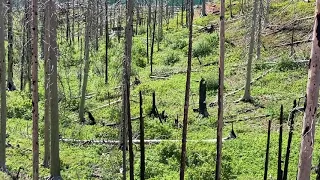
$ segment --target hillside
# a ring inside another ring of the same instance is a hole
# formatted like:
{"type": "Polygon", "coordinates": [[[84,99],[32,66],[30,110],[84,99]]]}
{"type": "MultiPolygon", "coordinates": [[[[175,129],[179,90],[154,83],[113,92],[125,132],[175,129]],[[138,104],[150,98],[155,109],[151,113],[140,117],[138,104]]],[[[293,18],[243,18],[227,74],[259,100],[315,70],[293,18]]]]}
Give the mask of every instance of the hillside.
{"type": "MultiPolygon", "coordinates": [[[[252,95],[255,103],[236,102],[243,96],[248,55],[248,49],[252,7],[247,4],[246,12],[240,12],[241,1],[232,1],[233,18],[230,17],[230,7],[226,12],[226,50],[225,73],[225,100],[223,137],[227,137],[231,130],[231,123],[238,138],[223,141],[222,174],[223,179],[255,180],[263,179],[268,120],[272,120],[269,169],[268,178],[275,179],[277,175],[278,139],[280,105],[284,106],[285,119],[287,119],[294,99],[303,98],[306,92],[307,72],[307,64],[310,54],[310,43],[297,43],[294,47],[294,56],[290,55],[291,47],[285,44],[291,42],[292,30],[294,28],[294,41],[304,41],[310,39],[313,26],[314,0],[308,3],[303,1],[274,0],[270,2],[269,27],[263,27],[262,38],[261,59],[253,59],[252,82],[252,95]]],[[[179,179],[179,170],[182,128],[174,126],[176,116],[182,124],[185,87],[188,44],[188,29],[180,25],[181,11],[176,16],[170,19],[168,25],[164,25],[164,35],[159,47],[155,44],[152,79],[150,75],[150,66],[147,62],[146,53],[146,27],[141,25],[133,39],[132,66],[131,82],[137,77],[142,83],[131,87],[131,117],[139,117],[139,90],[143,95],[143,107],[145,118],[145,140],[164,140],[160,143],[152,143],[146,146],[146,178],[155,180],[162,179],[170,180],[179,179]],[[152,92],[156,92],[156,104],[159,112],[165,111],[168,116],[166,122],[161,123],[158,119],[147,116],[152,106],[152,92]],[[165,140],[178,140],[174,142],[165,140]]],[[[99,51],[92,50],[85,109],[91,112],[97,121],[97,125],[79,124],[78,112],[80,97],[79,76],[82,65],[82,53],[76,42],[71,48],[63,40],[59,40],[59,90],[60,134],[63,139],[90,140],[119,140],[118,126],[106,125],[119,122],[121,118],[121,91],[119,87],[121,83],[121,63],[123,55],[123,37],[120,43],[113,36],[109,49],[109,85],[104,85],[104,75],[105,43],[103,37],[99,42],[99,51]]],[[[192,61],[191,92],[188,125],[188,140],[193,140],[187,143],[187,162],[186,179],[214,179],[215,170],[216,143],[201,141],[215,139],[217,115],[216,99],[218,84],[219,35],[219,14],[212,10],[220,4],[207,3],[208,15],[202,18],[199,14],[199,9],[195,9],[193,41],[194,57],[192,61]],[[203,118],[192,110],[198,108],[199,84],[202,77],[207,81],[207,99],[209,118],[203,118]],[[213,25],[216,30],[211,33],[202,32],[202,27],[213,25]]],[[[64,179],[121,179],[122,152],[117,145],[101,144],[90,142],[85,143],[65,142],[60,141],[61,174],[64,179]]],[[[20,179],[31,179],[32,167],[32,140],[31,101],[26,91],[7,92],[8,106],[7,143],[12,146],[7,147],[7,167],[14,175],[21,166],[20,179]]],[[[289,167],[288,179],[296,179],[303,112],[295,117],[294,132],[289,167]]],[[[44,93],[43,60],[39,68],[40,100],[40,163],[43,159],[43,135],[44,93]]],[[[134,147],[135,161],[135,175],[138,180],[140,163],[140,151],[138,144],[134,147]]],[[[318,163],[320,134],[316,134],[313,159],[314,166],[318,163]]],[[[285,122],[283,136],[282,156],[284,160],[287,145],[288,127],[285,122]]],[[[139,140],[139,121],[133,121],[133,139],[139,140]]],[[[49,169],[41,167],[40,172],[42,179],[49,177],[49,169]]],[[[19,67],[15,67],[14,83],[19,84],[19,67]]],[[[10,179],[7,175],[0,174],[5,179],[10,179]]],[[[314,173],[311,179],[315,179],[314,173]]],[[[19,58],[17,51],[15,55],[19,58]]]]}

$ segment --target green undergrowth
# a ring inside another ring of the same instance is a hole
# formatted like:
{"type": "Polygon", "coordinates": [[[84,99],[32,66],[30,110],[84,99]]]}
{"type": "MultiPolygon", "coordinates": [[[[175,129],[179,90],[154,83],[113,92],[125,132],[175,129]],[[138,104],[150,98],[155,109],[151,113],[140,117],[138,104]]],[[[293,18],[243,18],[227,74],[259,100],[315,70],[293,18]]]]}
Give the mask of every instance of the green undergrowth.
{"type": "MultiPolygon", "coordinates": [[[[278,137],[280,104],[284,105],[285,117],[287,117],[292,105],[293,100],[304,96],[306,88],[307,68],[305,64],[296,62],[305,59],[310,53],[310,44],[303,44],[295,47],[295,56],[290,57],[290,47],[273,48],[278,43],[288,42],[287,32],[262,37],[263,46],[260,60],[253,59],[252,79],[265,75],[252,83],[251,91],[255,104],[236,102],[245,93],[241,90],[225,97],[224,112],[225,121],[235,121],[233,125],[237,139],[225,141],[223,145],[222,179],[262,179],[263,175],[267,134],[267,121],[272,120],[269,170],[268,177],[275,179],[277,173],[278,137]]],[[[179,178],[181,138],[182,129],[173,125],[176,117],[182,125],[185,91],[188,44],[188,29],[180,25],[180,12],[177,25],[176,17],[169,20],[168,29],[164,27],[164,35],[158,47],[155,41],[152,75],[161,79],[150,78],[150,64],[146,52],[146,27],[141,27],[133,38],[131,81],[138,77],[142,84],[132,85],[131,92],[131,117],[139,117],[139,91],[142,91],[145,120],[145,139],[179,140],[176,142],[165,142],[146,146],[146,178],[155,180],[159,179],[170,180],[179,178]],[[152,107],[152,92],[156,92],[156,104],[159,112],[165,111],[168,116],[166,122],[160,123],[159,119],[147,116],[152,107]]],[[[80,78],[83,74],[83,47],[78,47],[77,39],[72,47],[59,40],[60,53],[59,60],[59,105],[60,133],[63,138],[83,140],[119,140],[118,126],[105,126],[109,124],[119,123],[121,118],[121,84],[124,41],[118,42],[116,37],[112,37],[109,45],[108,64],[109,84],[104,84],[105,67],[105,44],[103,38],[99,41],[99,51],[92,49],[90,53],[90,68],[85,109],[93,114],[97,122],[94,126],[79,123],[78,114],[80,95],[80,78]]],[[[219,15],[209,15],[205,17],[197,17],[194,22],[192,68],[190,94],[190,103],[188,123],[188,140],[216,139],[217,106],[208,107],[209,118],[202,118],[192,110],[198,108],[199,83],[202,77],[207,81],[207,105],[216,101],[218,85],[219,31],[208,34],[199,31],[200,27],[219,23],[219,15]]],[[[67,143],[61,142],[60,151],[61,172],[64,179],[93,179],[98,176],[108,179],[121,179],[122,153],[116,145],[76,143],[67,143]]],[[[21,178],[30,180],[32,169],[32,141],[31,101],[28,93],[16,91],[7,93],[8,103],[8,143],[13,146],[7,148],[7,168],[14,173],[22,166],[21,178]]],[[[241,89],[245,83],[248,54],[248,38],[244,38],[249,30],[248,23],[240,12],[240,2],[236,1],[233,7],[234,18],[231,18],[229,8],[226,13],[226,25],[225,94],[241,89]]],[[[199,142],[187,142],[186,179],[214,179],[216,150],[215,143],[199,142]]],[[[292,8],[296,7],[297,17],[305,17],[313,14],[313,2],[297,2],[295,6],[291,5],[291,1],[272,1],[270,12],[270,23],[281,24],[292,19],[292,8]]],[[[302,114],[296,117],[289,169],[289,179],[294,179],[296,175],[302,120],[302,114]]],[[[39,68],[40,116],[40,162],[43,161],[43,133],[44,97],[43,63],[41,59],[39,68]]],[[[135,144],[135,175],[137,180],[140,172],[140,148],[135,144]]],[[[139,139],[139,121],[133,120],[133,139],[139,139]]],[[[285,123],[282,156],[284,161],[287,139],[288,129],[285,123]]],[[[225,123],[222,137],[227,137],[231,129],[231,123],[225,123]]],[[[49,170],[41,166],[40,173],[42,179],[49,176],[49,170]]],[[[16,86],[20,84],[18,76],[20,68],[16,66],[14,74],[16,86]]],[[[317,164],[319,152],[315,151],[313,165],[317,164]]],[[[296,34],[305,33],[305,29],[298,29],[296,34]]],[[[0,173],[0,178],[9,179],[0,173]]],[[[320,146],[315,142],[315,150],[320,146]]],[[[316,142],[320,137],[316,133],[316,142]]]]}

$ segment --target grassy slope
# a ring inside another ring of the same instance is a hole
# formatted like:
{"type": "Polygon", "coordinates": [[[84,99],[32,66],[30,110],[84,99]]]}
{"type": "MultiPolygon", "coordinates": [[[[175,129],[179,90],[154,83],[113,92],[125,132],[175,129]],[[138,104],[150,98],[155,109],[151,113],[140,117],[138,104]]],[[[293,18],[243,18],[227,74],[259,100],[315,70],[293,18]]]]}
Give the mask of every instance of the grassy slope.
{"type": "MultiPolygon", "coordinates": [[[[249,104],[232,102],[242,97],[242,91],[226,99],[225,115],[227,120],[241,119],[270,113],[271,117],[235,123],[234,127],[238,138],[234,140],[225,142],[223,148],[223,179],[261,179],[263,175],[267,120],[273,119],[270,156],[269,176],[276,177],[277,159],[277,124],[280,104],[284,105],[287,115],[294,98],[298,98],[305,93],[307,70],[303,67],[299,67],[280,71],[278,64],[271,72],[252,86],[252,94],[255,100],[266,107],[245,114],[238,112],[254,107],[249,104]]],[[[145,62],[146,58],[142,56],[145,48],[145,36],[141,27],[140,34],[134,38],[133,61],[133,72],[143,83],[132,90],[132,99],[137,101],[139,89],[143,91],[145,113],[151,108],[151,92],[156,91],[158,109],[166,111],[169,116],[168,122],[161,125],[158,120],[146,119],[146,139],[180,139],[182,130],[171,127],[177,114],[181,123],[183,111],[185,84],[185,74],[174,75],[165,80],[154,80],[149,78],[149,66],[140,69],[136,64],[145,62]]],[[[65,179],[90,179],[93,174],[101,175],[106,179],[120,179],[121,153],[117,147],[101,145],[74,145],[61,143],[61,150],[62,174],[65,179]]],[[[63,137],[79,139],[117,139],[118,133],[116,128],[97,126],[82,126],[77,123],[77,112],[70,109],[77,109],[77,99],[70,100],[66,74],[70,78],[70,87],[73,97],[78,96],[78,67],[80,51],[77,47],[73,49],[60,45],[62,53],[59,70],[63,86],[60,86],[62,98],[64,93],[68,103],[60,103],[61,133],[63,137]],[[74,66],[66,69],[63,65],[68,62],[74,62],[74,66]]],[[[8,92],[8,108],[12,118],[8,120],[8,132],[11,136],[7,139],[15,148],[8,148],[7,165],[11,171],[17,170],[20,166],[24,167],[23,174],[24,178],[30,177],[32,164],[31,149],[31,121],[26,119],[31,119],[31,102],[27,100],[27,96],[19,92],[8,92]]],[[[230,20],[227,12],[228,19],[226,37],[237,46],[227,45],[226,60],[226,93],[231,92],[243,86],[245,77],[245,63],[247,59],[247,30],[245,24],[249,24],[250,19],[245,19],[236,12],[235,20],[230,20]]],[[[92,60],[89,80],[88,93],[95,93],[94,97],[86,101],[86,108],[90,110],[118,99],[114,98],[108,101],[107,94],[116,95],[121,91],[112,89],[120,83],[121,68],[122,46],[113,41],[110,53],[110,82],[108,86],[103,85],[103,43],[101,43],[101,50],[97,53],[92,53],[92,60]]],[[[186,66],[186,46],[181,49],[175,47],[187,41],[187,29],[175,26],[177,20],[170,20],[169,30],[164,33],[164,41],[160,45],[160,52],[155,48],[154,72],[160,74],[185,70],[186,66]],[[180,61],[171,66],[165,66],[164,61],[171,53],[180,57],[180,61]]],[[[163,143],[158,145],[147,146],[147,177],[154,179],[177,179],[179,168],[180,144],[163,143]]],[[[215,166],[215,145],[202,143],[188,143],[188,179],[213,179],[215,166]]],[[[298,2],[296,13],[293,12],[293,6],[290,1],[272,2],[270,19],[272,24],[282,24],[289,21],[296,14],[297,18],[313,15],[313,3],[298,2]]],[[[215,138],[216,131],[214,126],[217,115],[217,107],[208,109],[210,117],[206,119],[199,119],[196,113],[190,112],[188,135],[188,139],[210,139],[215,138]]],[[[190,110],[197,107],[198,81],[204,76],[213,86],[218,78],[217,66],[201,67],[195,57],[192,68],[198,72],[192,73],[191,80],[191,101],[190,110]]],[[[288,59],[289,48],[273,48],[271,47],[282,42],[289,42],[290,32],[285,32],[262,38],[267,49],[263,49],[261,62],[269,61],[270,57],[282,56],[278,59],[288,59]]],[[[289,179],[294,179],[296,173],[299,147],[301,123],[302,116],[298,116],[291,152],[289,179]]],[[[114,122],[119,121],[120,105],[116,105],[92,111],[98,122],[114,122]]],[[[205,63],[218,60],[218,43],[216,38],[211,55],[200,58],[205,63]]],[[[206,17],[195,19],[195,24],[202,26],[211,22],[218,23],[218,15],[210,15],[206,17]]],[[[215,38],[217,34],[210,35],[198,33],[195,29],[194,41],[195,47],[207,39],[215,38]]],[[[309,55],[309,45],[304,44],[297,48],[297,60],[309,55]]],[[[272,66],[255,65],[253,69],[253,78],[257,77],[272,66]]],[[[137,176],[139,172],[139,147],[135,151],[136,156],[135,171],[137,176]]],[[[139,111],[137,103],[132,102],[132,116],[137,117],[139,111]]],[[[214,102],[216,92],[210,91],[207,98],[207,102],[214,102]]],[[[307,34],[303,29],[295,34],[297,39],[307,34]]],[[[227,136],[231,128],[230,124],[226,124],[223,136],[227,136]]],[[[45,177],[49,175],[49,170],[41,168],[41,176],[45,177]]],[[[285,128],[284,138],[283,153],[286,147],[287,128],[285,128]]],[[[304,22],[307,26],[308,31],[312,29],[312,20],[304,22]]],[[[134,134],[138,134],[138,123],[134,122],[134,134]]],[[[41,89],[41,104],[43,104],[43,89],[41,89]]],[[[319,152],[315,151],[314,159],[317,160],[319,152]]],[[[240,11],[237,3],[233,11],[240,11]]],[[[43,158],[43,147],[39,156],[43,158]]],[[[41,106],[41,117],[43,114],[43,106],[41,106]]],[[[315,143],[315,150],[319,145],[315,143]]]]}

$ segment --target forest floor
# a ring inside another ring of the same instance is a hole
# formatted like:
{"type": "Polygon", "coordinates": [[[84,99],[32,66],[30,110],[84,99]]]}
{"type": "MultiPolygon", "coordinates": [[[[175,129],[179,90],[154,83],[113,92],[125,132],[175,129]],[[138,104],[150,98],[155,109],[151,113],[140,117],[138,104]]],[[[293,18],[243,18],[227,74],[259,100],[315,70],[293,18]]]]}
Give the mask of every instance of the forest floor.
{"type": "MultiPolygon", "coordinates": [[[[226,123],[234,120],[233,127],[238,138],[223,142],[222,173],[223,179],[237,179],[248,180],[263,179],[268,120],[272,120],[269,169],[268,178],[275,179],[277,175],[278,137],[280,105],[284,105],[285,120],[293,106],[292,101],[305,96],[307,76],[307,65],[299,61],[310,59],[310,43],[301,43],[294,46],[294,56],[290,55],[291,47],[282,44],[291,42],[292,20],[312,16],[314,12],[314,1],[306,2],[281,1],[277,0],[271,3],[269,19],[269,28],[263,28],[262,39],[261,60],[253,60],[252,79],[257,79],[252,84],[251,90],[255,103],[234,103],[244,95],[243,87],[245,83],[246,63],[248,56],[249,33],[251,21],[250,7],[247,7],[245,12],[240,12],[240,1],[234,1],[232,19],[228,8],[226,15],[226,41],[225,84],[225,100],[223,137],[227,137],[231,130],[231,123],[226,123]]],[[[59,80],[59,89],[60,133],[62,138],[82,140],[118,140],[118,126],[105,126],[106,124],[119,122],[121,117],[121,91],[118,87],[121,82],[121,58],[123,54],[123,39],[120,44],[113,38],[109,50],[109,84],[104,86],[104,51],[105,45],[101,37],[99,52],[92,50],[86,105],[86,109],[92,113],[97,121],[97,126],[79,124],[78,114],[79,92],[79,76],[82,62],[81,49],[76,45],[69,47],[60,41],[59,80]]],[[[152,93],[156,92],[156,105],[161,113],[164,109],[169,118],[163,124],[156,119],[146,116],[145,120],[145,139],[181,140],[182,129],[174,126],[176,116],[182,124],[185,87],[185,73],[187,62],[188,29],[180,25],[180,14],[178,14],[178,27],[176,18],[171,19],[168,25],[164,25],[164,35],[158,49],[156,42],[152,75],[159,78],[150,78],[150,66],[147,62],[146,53],[146,27],[140,27],[133,43],[132,80],[137,76],[142,84],[132,86],[131,94],[131,115],[136,118],[139,114],[139,91],[143,91],[143,107],[145,116],[152,108],[152,93]]],[[[201,64],[195,56],[192,63],[190,111],[188,122],[188,139],[193,141],[187,143],[187,179],[214,179],[216,146],[214,142],[204,142],[201,140],[216,139],[217,106],[208,107],[209,118],[202,118],[192,110],[198,108],[199,81],[203,78],[207,81],[207,104],[215,102],[218,84],[218,74],[219,42],[218,29],[210,34],[200,31],[201,27],[219,23],[219,14],[213,14],[208,12],[208,16],[202,17],[195,15],[193,40],[194,56],[198,54],[201,64]]],[[[61,173],[64,179],[121,179],[122,154],[117,145],[60,142],[61,173]]],[[[21,166],[20,179],[30,179],[32,171],[32,141],[31,101],[27,92],[8,92],[8,142],[11,146],[7,148],[7,167],[14,174],[21,166]]],[[[146,145],[146,178],[155,180],[162,179],[170,180],[179,179],[180,142],[169,141],[146,145]]],[[[296,179],[303,112],[295,118],[294,134],[291,151],[288,179],[296,179]]],[[[310,38],[313,26],[313,18],[294,23],[294,41],[301,41],[310,38]]],[[[140,153],[138,145],[134,148],[135,158],[135,176],[139,177],[140,153]]],[[[313,166],[318,163],[320,133],[316,137],[313,166]]],[[[288,134],[287,122],[284,128],[282,156],[284,161],[288,134]]],[[[40,127],[40,157],[43,158],[43,119],[41,118],[40,127]]],[[[133,139],[139,139],[139,122],[133,121],[133,139]]],[[[40,88],[40,118],[43,117],[44,89],[40,88]]],[[[49,176],[49,169],[41,167],[40,176],[44,178],[49,176]]],[[[19,84],[18,73],[20,68],[16,67],[15,82],[19,84]]],[[[40,69],[40,84],[43,83],[43,65],[40,69]]],[[[5,179],[10,177],[0,174],[5,179]]],[[[210,8],[215,6],[210,4],[210,8]]]]}

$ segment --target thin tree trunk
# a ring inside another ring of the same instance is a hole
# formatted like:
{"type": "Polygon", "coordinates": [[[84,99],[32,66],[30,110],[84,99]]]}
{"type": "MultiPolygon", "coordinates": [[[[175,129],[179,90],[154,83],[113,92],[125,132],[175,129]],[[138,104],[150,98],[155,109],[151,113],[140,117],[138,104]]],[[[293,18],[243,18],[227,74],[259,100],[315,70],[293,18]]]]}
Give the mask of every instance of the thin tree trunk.
{"type": "MultiPolygon", "coordinates": [[[[160,0],[160,5],[159,9],[160,7],[159,20],[158,30],[157,43],[157,51],[161,50],[160,49],[160,42],[162,38],[162,31],[163,15],[163,0],[160,0]]],[[[156,17],[155,19],[157,19],[156,17]]]]}
{"type": "Polygon", "coordinates": [[[109,38],[108,17],[108,0],[105,0],[105,15],[106,13],[105,22],[105,32],[106,40],[105,55],[105,84],[108,84],[108,52],[109,38]]]}
{"type": "Polygon", "coordinates": [[[72,0],[72,42],[74,43],[75,29],[75,0],[72,0]]]}
{"type": "Polygon", "coordinates": [[[183,21],[184,7],[184,0],[181,0],[181,25],[183,28],[183,21]]]}
{"type": "Polygon", "coordinates": [[[311,54],[311,58],[309,62],[309,68],[308,77],[307,90],[306,106],[304,116],[302,131],[302,136],[299,160],[298,179],[310,180],[311,166],[315,133],[315,127],[319,93],[320,73],[320,68],[319,70],[320,62],[320,52],[318,31],[320,26],[319,22],[320,18],[320,0],[316,0],[315,16],[316,14],[313,35],[313,42],[311,54]]]}
{"type": "Polygon", "coordinates": [[[16,88],[13,81],[13,26],[12,9],[12,2],[13,1],[9,0],[7,2],[8,9],[7,13],[8,19],[8,74],[7,87],[10,91],[15,90],[16,90],[16,88]]]}
{"type": "Polygon", "coordinates": [[[258,22],[258,27],[257,42],[257,60],[260,60],[261,54],[261,38],[262,22],[262,16],[264,12],[263,9],[263,1],[261,0],[259,0],[260,4],[259,2],[258,22]]]}
{"type": "Polygon", "coordinates": [[[6,170],[6,148],[5,150],[6,144],[6,118],[7,120],[6,114],[7,116],[6,109],[6,66],[5,57],[4,36],[4,12],[3,3],[0,3],[0,80],[1,104],[0,129],[1,131],[0,136],[0,170],[6,170]]]}
{"type": "Polygon", "coordinates": [[[206,1],[204,0],[202,0],[202,9],[201,13],[202,11],[201,15],[203,16],[207,16],[206,11],[206,1]]]}
{"type": "Polygon", "coordinates": [[[217,136],[217,144],[216,151],[217,149],[216,168],[216,174],[215,178],[216,180],[220,180],[221,178],[222,150],[222,140],[223,120],[223,109],[224,111],[223,103],[224,91],[223,93],[224,87],[224,69],[225,49],[225,0],[220,0],[221,7],[220,8],[220,44],[220,49],[219,70],[219,78],[218,99],[218,115],[217,136]]]}
{"type": "Polygon", "coordinates": [[[27,77],[25,77],[28,83],[29,91],[30,94],[31,92],[31,62],[32,56],[31,51],[32,53],[31,40],[30,42],[31,36],[31,13],[30,9],[31,1],[27,1],[27,33],[27,42],[26,47],[27,45],[26,51],[26,55],[27,61],[26,59],[27,67],[27,77]]]}
{"type": "Polygon", "coordinates": [[[180,169],[180,180],[184,180],[185,171],[186,161],[186,147],[187,135],[188,115],[189,106],[190,88],[191,71],[192,57],[192,36],[193,28],[192,30],[193,20],[193,0],[189,0],[189,16],[190,14],[189,21],[189,37],[188,56],[187,74],[186,81],[185,99],[184,110],[183,126],[182,137],[182,146],[181,150],[180,169]]]}
{"type": "MultiPolygon", "coordinates": [[[[21,66],[20,73],[20,91],[23,91],[24,89],[24,75],[25,77],[24,69],[25,59],[26,43],[26,20],[27,22],[26,15],[26,7],[25,9],[24,16],[22,22],[23,20],[23,26],[22,30],[23,28],[22,37],[22,51],[20,65],[21,66]]],[[[26,1],[28,0],[25,0],[25,5],[26,3],[26,1]]]]}
{"type": "Polygon", "coordinates": [[[70,41],[70,27],[69,12],[70,7],[69,3],[69,0],[67,0],[66,5],[67,3],[66,16],[66,40],[69,45],[72,44],[68,41],[70,41]]]}
{"type": "Polygon", "coordinates": [[[142,106],[143,104],[142,93],[140,90],[139,94],[140,100],[140,150],[141,154],[140,159],[140,179],[143,180],[145,179],[145,152],[144,135],[144,126],[143,111],[142,106]]]}
{"type": "Polygon", "coordinates": [[[151,4],[150,0],[148,0],[148,12],[147,27],[147,63],[149,63],[149,37],[150,31],[151,15],[151,4]]]}
{"type": "Polygon", "coordinates": [[[268,128],[267,143],[266,152],[265,163],[264,176],[264,180],[267,180],[268,171],[269,157],[269,148],[270,142],[271,126],[271,120],[269,120],[268,123],[268,128]]]}
{"type": "MultiPolygon", "coordinates": [[[[287,180],[288,170],[290,154],[292,138],[293,134],[294,116],[294,112],[289,118],[289,122],[288,122],[290,127],[289,131],[287,147],[285,161],[283,176],[282,180],[287,180]]],[[[293,107],[294,108],[296,108],[296,100],[294,100],[293,107]]]]}
{"type": "Polygon", "coordinates": [[[153,21],[154,19],[153,24],[153,28],[152,41],[151,48],[150,63],[150,74],[154,73],[153,72],[153,60],[154,44],[155,35],[156,27],[156,23],[157,7],[157,0],[156,1],[155,9],[154,12],[155,10],[154,15],[153,21]]]}
{"type": "Polygon", "coordinates": [[[251,34],[250,40],[249,55],[247,66],[246,79],[246,83],[244,96],[243,96],[242,100],[246,102],[251,102],[252,100],[250,88],[251,74],[251,70],[253,55],[254,45],[255,37],[256,19],[257,10],[258,0],[254,0],[254,5],[252,21],[251,34]]]}
{"type": "Polygon", "coordinates": [[[232,7],[232,0],[229,0],[229,4],[230,2],[229,6],[231,7],[229,7],[230,11],[230,17],[233,18],[232,7]]]}
{"type": "Polygon", "coordinates": [[[38,93],[38,1],[36,0],[32,0],[31,4],[32,6],[32,19],[31,30],[32,42],[31,40],[32,46],[32,98],[32,108],[33,130],[33,178],[34,180],[38,180],[39,178],[39,137],[38,130],[39,132],[38,122],[39,118],[38,105],[39,100],[38,93]]]}
{"type": "Polygon", "coordinates": [[[44,157],[43,166],[47,168],[49,167],[50,157],[50,92],[51,88],[50,77],[50,67],[49,55],[50,51],[49,50],[50,48],[48,42],[50,42],[50,19],[49,14],[50,12],[48,8],[47,9],[48,4],[49,3],[45,2],[45,7],[44,22],[45,22],[44,27],[45,25],[44,31],[45,29],[44,36],[44,52],[43,50],[44,56],[44,75],[45,79],[44,80],[45,98],[45,102],[44,123],[44,157]]]}
{"type": "Polygon", "coordinates": [[[53,179],[57,179],[61,178],[60,175],[60,169],[59,146],[59,119],[58,96],[58,92],[57,77],[58,79],[57,64],[58,60],[57,59],[58,54],[57,39],[57,18],[55,8],[55,4],[53,0],[49,0],[48,9],[49,7],[50,13],[49,11],[50,19],[50,55],[51,74],[50,78],[51,88],[50,94],[51,98],[50,104],[51,102],[51,133],[50,131],[51,137],[50,136],[51,142],[50,160],[51,160],[50,166],[50,170],[51,178],[53,179]]]}
{"type": "Polygon", "coordinates": [[[90,0],[88,5],[86,21],[85,38],[85,58],[84,60],[85,62],[83,79],[80,104],[79,113],[79,118],[81,123],[83,123],[85,122],[84,115],[85,97],[87,85],[89,68],[90,60],[89,54],[90,52],[90,39],[92,32],[91,33],[92,14],[91,10],[92,11],[91,7],[93,2],[94,1],[90,0]]]}
{"type": "MultiPolygon", "coordinates": [[[[129,154],[130,176],[130,180],[134,180],[134,156],[133,152],[132,133],[132,127],[130,109],[130,86],[131,64],[132,45],[133,25],[133,16],[134,4],[134,0],[127,0],[127,4],[126,9],[127,7],[126,16],[125,41],[125,56],[123,64],[124,68],[122,69],[124,70],[123,75],[123,91],[124,89],[123,96],[123,118],[124,122],[123,123],[123,143],[125,147],[127,137],[127,133],[126,128],[128,128],[129,144],[129,154]]],[[[123,148],[125,155],[125,152],[126,148],[123,148]]],[[[124,170],[127,167],[123,167],[124,170]]]]}
{"type": "Polygon", "coordinates": [[[283,121],[283,105],[281,105],[280,114],[280,123],[279,134],[278,155],[278,163],[277,176],[277,180],[281,180],[282,178],[282,133],[283,127],[282,129],[283,121]]]}
{"type": "Polygon", "coordinates": [[[270,5],[270,1],[272,0],[267,0],[266,5],[266,10],[264,24],[265,27],[268,27],[269,23],[269,19],[270,5]]]}

